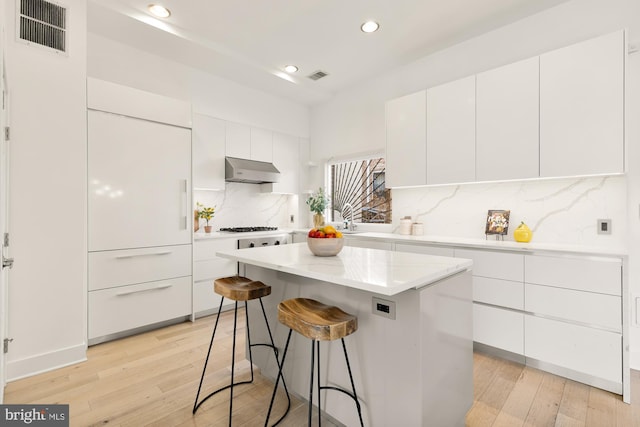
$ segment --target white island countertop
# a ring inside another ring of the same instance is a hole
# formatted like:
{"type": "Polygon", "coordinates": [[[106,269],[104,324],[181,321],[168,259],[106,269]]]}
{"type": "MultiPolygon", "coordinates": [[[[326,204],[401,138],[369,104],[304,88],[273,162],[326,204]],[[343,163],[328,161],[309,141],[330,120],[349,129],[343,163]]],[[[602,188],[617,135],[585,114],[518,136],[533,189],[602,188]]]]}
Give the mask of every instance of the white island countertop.
{"type": "Polygon", "coordinates": [[[472,261],[467,259],[455,258],[345,246],[337,256],[329,257],[317,257],[312,254],[305,243],[298,243],[279,246],[272,246],[222,251],[217,252],[218,256],[265,268],[389,296],[398,294],[407,290],[419,288],[460,272],[471,269],[472,261]]]}

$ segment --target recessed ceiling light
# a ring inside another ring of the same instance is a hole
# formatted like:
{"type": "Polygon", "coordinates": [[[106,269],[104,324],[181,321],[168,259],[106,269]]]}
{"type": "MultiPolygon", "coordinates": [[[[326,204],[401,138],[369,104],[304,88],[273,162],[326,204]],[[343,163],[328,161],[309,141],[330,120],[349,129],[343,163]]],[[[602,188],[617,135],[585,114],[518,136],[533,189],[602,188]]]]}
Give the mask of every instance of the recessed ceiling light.
{"type": "Polygon", "coordinates": [[[361,30],[366,33],[371,33],[376,31],[379,29],[379,25],[377,22],[373,21],[367,21],[361,25],[361,30]]]}
{"type": "Polygon", "coordinates": [[[294,65],[286,65],[284,68],[284,70],[288,73],[294,73],[298,71],[298,67],[294,65]]]}
{"type": "Polygon", "coordinates": [[[172,13],[168,9],[163,6],[154,4],[150,4],[148,7],[149,11],[155,16],[161,18],[165,18],[169,17],[172,13]]]}

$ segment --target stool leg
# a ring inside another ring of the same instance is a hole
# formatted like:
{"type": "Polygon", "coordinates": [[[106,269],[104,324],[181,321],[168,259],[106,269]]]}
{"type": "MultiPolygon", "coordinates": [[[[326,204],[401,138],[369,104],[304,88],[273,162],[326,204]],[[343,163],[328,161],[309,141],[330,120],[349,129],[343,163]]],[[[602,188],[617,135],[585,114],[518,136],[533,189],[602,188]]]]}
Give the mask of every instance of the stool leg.
{"type": "Polygon", "coordinates": [[[364,427],[361,410],[361,406],[358,400],[354,383],[351,370],[347,352],[345,343],[343,338],[341,338],[342,344],[343,349],[344,353],[350,380],[353,392],[353,397],[355,401],[359,417],[361,427],[364,427]]]}
{"type": "Polygon", "coordinates": [[[318,427],[321,427],[321,398],[320,394],[321,390],[321,386],[320,363],[320,341],[316,341],[317,365],[317,381],[318,403],[318,427]]]}
{"type": "MultiPolygon", "coordinates": [[[[275,360],[278,366],[279,371],[281,371],[281,366],[284,361],[284,356],[281,364],[278,359],[278,350],[275,345],[274,341],[267,317],[262,300],[262,298],[258,298],[260,303],[268,333],[270,340],[271,346],[274,352],[275,360]]],[[[284,377],[282,377],[283,384],[288,403],[287,404],[287,409],[278,421],[273,425],[277,425],[288,413],[291,405],[291,401],[287,386],[284,377]]]]}
{"type": "MultiPolygon", "coordinates": [[[[293,331],[290,328],[288,335],[283,354],[282,359],[279,365],[279,370],[274,387],[267,415],[265,422],[265,427],[267,427],[274,401],[277,390],[278,384],[281,377],[282,377],[284,383],[284,377],[282,376],[282,372],[291,337],[293,331]]],[[[277,422],[272,425],[276,426],[284,417],[283,415],[277,422]]]]}
{"type": "Polygon", "coordinates": [[[232,348],[232,366],[231,371],[230,392],[229,415],[229,427],[231,427],[232,423],[232,410],[233,398],[234,384],[235,362],[236,341],[237,321],[237,315],[238,303],[236,300],[234,311],[234,322],[232,348]]]}
{"type": "Polygon", "coordinates": [[[222,297],[213,330],[211,339],[206,358],[202,374],[193,408],[192,413],[194,414],[202,403],[207,399],[205,398],[202,402],[198,403],[198,400],[206,370],[213,344],[215,335],[217,328],[220,315],[224,300],[224,297],[222,297]]]}
{"type": "MultiPolygon", "coordinates": [[[[311,427],[312,419],[313,393],[314,379],[314,365],[315,359],[314,361],[315,351],[315,342],[313,339],[311,342],[311,352],[310,385],[309,399],[308,418],[308,426],[311,427]]],[[[319,377],[318,380],[319,382],[319,377]]]]}
{"type": "Polygon", "coordinates": [[[247,334],[246,332],[248,346],[247,346],[249,353],[250,368],[251,378],[250,382],[252,383],[254,379],[254,375],[252,359],[252,346],[251,342],[250,325],[248,311],[248,301],[245,301],[245,318],[246,326],[247,334]]]}

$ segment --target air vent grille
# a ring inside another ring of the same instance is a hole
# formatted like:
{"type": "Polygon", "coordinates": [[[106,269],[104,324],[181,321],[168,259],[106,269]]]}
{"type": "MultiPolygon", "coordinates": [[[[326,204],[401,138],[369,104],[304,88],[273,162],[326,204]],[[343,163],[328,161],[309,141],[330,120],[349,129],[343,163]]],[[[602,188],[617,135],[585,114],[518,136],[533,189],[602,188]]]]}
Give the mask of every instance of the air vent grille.
{"type": "Polygon", "coordinates": [[[42,0],[20,0],[20,15],[19,38],[28,42],[34,43],[66,53],[66,9],[58,5],[42,0]]]}
{"type": "Polygon", "coordinates": [[[315,81],[325,77],[329,74],[327,73],[319,70],[308,76],[310,79],[315,81]]]}

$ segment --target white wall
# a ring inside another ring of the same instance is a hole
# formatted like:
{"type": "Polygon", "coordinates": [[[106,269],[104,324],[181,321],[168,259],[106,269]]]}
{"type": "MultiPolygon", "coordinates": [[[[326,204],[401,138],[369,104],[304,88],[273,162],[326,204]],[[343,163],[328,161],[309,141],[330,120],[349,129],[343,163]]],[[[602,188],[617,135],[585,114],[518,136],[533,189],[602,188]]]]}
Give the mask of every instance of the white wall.
{"type": "MultiPolygon", "coordinates": [[[[477,184],[393,191],[394,217],[421,214],[428,231],[441,235],[462,235],[466,237],[478,237],[482,233],[474,222],[488,209],[522,209],[516,213],[521,218],[539,225],[535,240],[573,242],[580,244],[626,247],[630,258],[629,272],[631,293],[640,297],[640,220],[638,210],[640,203],[640,122],[636,119],[640,114],[640,52],[629,56],[627,64],[626,109],[626,157],[628,172],[626,177],[612,177],[601,184],[597,178],[483,185],[477,184]],[[594,218],[602,213],[614,218],[614,235],[605,238],[596,236],[594,218]],[[576,205],[568,205],[575,198],[576,205]],[[440,208],[433,209],[440,201],[440,208]]],[[[342,92],[329,102],[311,109],[311,160],[321,163],[328,157],[385,149],[385,128],[384,105],[387,100],[496,67],[623,28],[629,29],[630,41],[640,44],[640,2],[636,0],[572,0],[548,10],[443,50],[342,92]]],[[[632,367],[640,369],[640,328],[631,326],[632,367]]],[[[317,186],[324,182],[321,171],[313,175],[317,186]]]]}
{"type": "Polygon", "coordinates": [[[10,150],[10,219],[11,251],[16,261],[9,275],[9,337],[13,338],[7,358],[7,376],[9,380],[85,359],[86,343],[86,106],[86,0],[67,0],[63,3],[68,9],[68,56],[57,54],[45,49],[15,42],[15,2],[7,1],[6,14],[3,18],[7,29],[7,66],[11,133],[10,150]]]}
{"type": "Polygon", "coordinates": [[[262,92],[186,66],[105,38],[89,32],[88,37],[88,60],[87,71],[89,76],[188,101],[193,104],[193,111],[225,120],[242,123],[300,137],[309,137],[309,111],[308,107],[262,92]]]}

